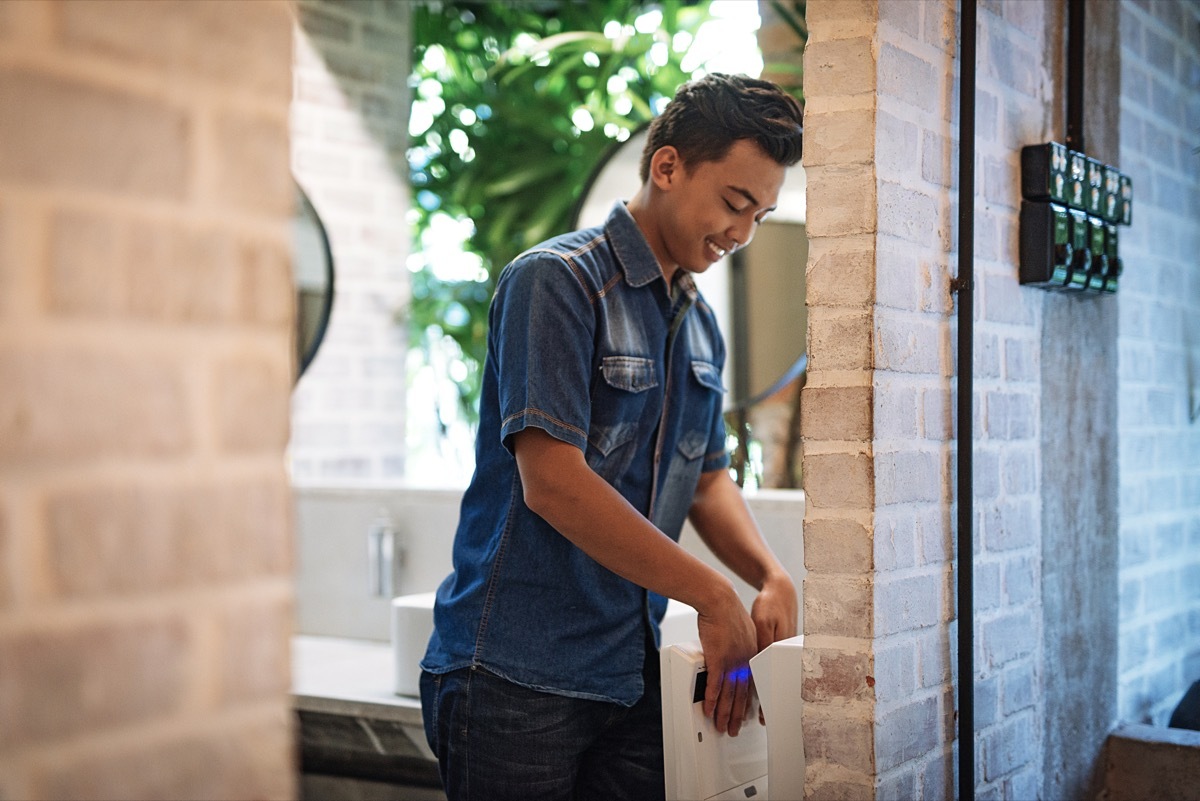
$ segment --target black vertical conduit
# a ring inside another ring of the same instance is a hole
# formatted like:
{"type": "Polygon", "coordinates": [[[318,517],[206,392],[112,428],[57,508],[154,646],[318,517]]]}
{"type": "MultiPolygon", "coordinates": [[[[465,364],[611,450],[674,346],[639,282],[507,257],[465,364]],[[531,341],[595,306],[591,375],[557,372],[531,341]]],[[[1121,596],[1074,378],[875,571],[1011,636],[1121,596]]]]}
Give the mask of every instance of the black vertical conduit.
{"type": "Polygon", "coordinates": [[[959,711],[958,721],[959,741],[959,800],[966,801],[975,797],[974,701],[973,508],[972,452],[973,448],[973,306],[974,278],[973,254],[976,60],[976,0],[960,0],[960,53],[958,237],[958,313],[957,418],[958,432],[957,455],[957,566],[959,711]]]}
{"type": "Polygon", "coordinates": [[[1084,0],[1068,0],[1067,9],[1067,69],[1066,73],[1067,91],[1067,124],[1066,143],[1067,147],[1081,153],[1085,152],[1083,125],[1084,61],[1084,0]]]}

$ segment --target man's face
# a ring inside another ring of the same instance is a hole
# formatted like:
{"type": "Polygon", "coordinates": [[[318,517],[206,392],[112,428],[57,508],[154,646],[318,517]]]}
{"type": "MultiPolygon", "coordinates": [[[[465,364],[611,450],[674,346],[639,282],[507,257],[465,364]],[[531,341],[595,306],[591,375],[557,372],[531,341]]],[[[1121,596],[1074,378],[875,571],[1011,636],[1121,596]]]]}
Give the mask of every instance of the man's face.
{"type": "Polygon", "coordinates": [[[683,165],[672,178],[670,191],[666,193],[668,212],[662,232],[665,248],[669,259],[684,270],[699,273],[736,249],[749,243],[759,222],[775,207],[787,169],[773,160],[752,140],[737,140],[722,160],[702,162],[691,167],[683,165]]]}

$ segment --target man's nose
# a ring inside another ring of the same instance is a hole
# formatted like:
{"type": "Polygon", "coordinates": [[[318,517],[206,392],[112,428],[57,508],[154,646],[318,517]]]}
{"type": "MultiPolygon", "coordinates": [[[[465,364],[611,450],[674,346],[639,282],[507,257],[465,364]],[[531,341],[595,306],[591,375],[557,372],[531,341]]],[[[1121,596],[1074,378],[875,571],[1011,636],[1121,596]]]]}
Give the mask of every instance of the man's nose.
{"type": "Polygon", "coordinates": [[[755,226],[753,219],[739,220],[733,224],[727,232],[727,236],[734,241],[736,248],[742,248],[749,244],[753,237],[755,226]]]}

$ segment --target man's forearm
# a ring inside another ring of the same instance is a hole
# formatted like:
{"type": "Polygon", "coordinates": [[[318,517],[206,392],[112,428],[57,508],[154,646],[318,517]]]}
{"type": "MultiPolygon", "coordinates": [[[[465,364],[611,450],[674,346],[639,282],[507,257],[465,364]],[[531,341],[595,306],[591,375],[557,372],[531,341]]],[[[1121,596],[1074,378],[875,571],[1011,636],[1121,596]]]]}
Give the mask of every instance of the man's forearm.
{"type": "Polygon", "coordinates": [[[689,513],[689,518],[700,537],[719,560],[750,585],[761,591],[769,580],[790,578],[763,538],[738,486],[723,469],[703,474],[689,513]]]}
{"type": "Polygon", "coordinates": [[[527,505],[570,541],[603,566],[626,579],[659,594],[688,604],[701,611],[737,598],[730,581],[666,536],[641,515],[611,486],[588,467],[579,449],[557,440],[538,429],[528,429],[516,435],[515,451],[527,505]]]}
{"type": "MultiPolygon", "coordinates": [[[[597,562],[622,577],[656,593],[684,602],[697,610],[697,628],[710,677],[704,697],[704,714],[712,716],[718,732],[738,733],[748,700],[748,660],[758,650],[757,643],[772,636],[746,612],[730,580],[676,544],[641,515],[611,486],[589,468],[581,451],[534,427],[514,435],[514,448],[527,506],[597,562]]],[[[771,623],[770,632],[780,628],[771,623]]]]}

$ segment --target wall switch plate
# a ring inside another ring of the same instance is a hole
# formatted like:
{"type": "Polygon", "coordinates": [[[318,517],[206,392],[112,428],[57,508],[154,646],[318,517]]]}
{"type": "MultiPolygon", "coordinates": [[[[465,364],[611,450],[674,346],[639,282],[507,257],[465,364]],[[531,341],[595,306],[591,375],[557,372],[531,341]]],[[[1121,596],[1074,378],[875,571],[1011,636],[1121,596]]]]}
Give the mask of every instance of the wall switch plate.
{"type": "Polygon", "coordinates": [[[1132,181],[1117,169],[1056,142],[1022,147],[1021,156],[1021,188],[1023,199],[1020,215],[1019,260],[1020,284],[1067,291],[1115,292],[1123,263],[1119,256],[1116,225],[1129,224],[1132,213],[1132,181]]]}

